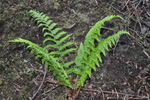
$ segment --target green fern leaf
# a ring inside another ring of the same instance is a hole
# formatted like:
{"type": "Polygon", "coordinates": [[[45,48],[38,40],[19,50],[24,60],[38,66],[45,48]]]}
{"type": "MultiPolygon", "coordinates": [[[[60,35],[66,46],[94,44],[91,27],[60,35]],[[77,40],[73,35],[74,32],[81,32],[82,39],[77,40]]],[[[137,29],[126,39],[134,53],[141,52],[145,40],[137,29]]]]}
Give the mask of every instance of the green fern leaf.
{"type": "MultiPolygon", "coordinates": [[[[55,28],[54,30],[50,30],[52,34],[54,35],[55,34],[62,30],[62,28],[55,28]]],[[[43,33],[45,30],[49,30],[48,28],[43,28],[42,31],[43,33]]]]}
{"type": "Polygon", "coordinates": [[[81,66],[82,63],[80,62],[83,60],[84,54],[84,47],[82,43],[81,43],[79,48],[78,53],[76,57],[75,62],[77,66],[81,66]]]}
{"type": "Polygon", "coordinates": [[[74,68],[73,73],[75,73],[77,75],[82,75],[83,73],[79,68],[75,67],[74,68]]]}
{"type": "Polygon", "coordinates": [[[49,36],[53,37],[53,35],[51,33],[47,32],[45,32],[44,35],[44,37],[49,36]]]}
{"type": "Polygon", "coordinates": [[[44,49],[50,48],[54,48],[59,49],[59,48],[60,47],[55,44],[49,44],[45,46],[44,49]]]}
{"type": "MultiPolygon", "coordinates": [[[[90,78],[91,78],[91,68],[87,68],[87,70],[86,71],[90,78]]],[[[93,68],[93,63],[92,66],[93,68]]],[[[94,66],[95,68],[95,65],[94,66]]]]}
{"type": "Polygon", "coordinates": [[[99,50],[104,54],[102,55],[106,56],[104,46],[104,41],[103,41],[99,43],[98,47],[99,49],[97,50],[99,50]]]}
{"type": "Polygon", "coordinates": [[[37,55],[36,58],[36,59],[41,58],[43,57],[41,55],[37,55]]]}
{"type": "Polygon", "coordinates": [[[56,23],[52,23],[48,28],[49,32],[50,31],[58,24],[56,23]]]}
{"type": "Polygon", "coordinates": [[[54,35],[58,33],[58,32],[62,30],[62,28],[54,28],[56,29],[52,30],[52,34],[54,35]]]}
{"type": "MultiPolygon", "coordinates": [[[[47,25],[45,26],[49,26],[52,22],[52,20],[48,20],[47,18],[48,22],[47,20],[45,24],[47,25]]],[[[49,17],[48,16],[48,18],[49,18],[49,17]]]]}
{"type": "Polygon", "coordinates": [[[60,55],[62,54],[58,51],[53,51],[48,54],[53,55],[57,55],[55,54],[60,55]]]}
{"type": "Polygon", "coordinates": [[[39,23],[45,23],[45,25],[44,26],[47,26],[51,24],[52,20],[48,20],[49,17],[46,18],[46,20],[39,20],[37,22],[38,25],[39,23]],[[47,21],[48,20],[48,21],[47,21]]]}
{"type": "Polygon", "coordinates": [[[87,77],[87,74],[88,73],[84,72],[77,83],[76,89],[77,88],[81,85],[82,86],[83,86],[85,81],[87,77]]]}
{"type": "Polygon", "coordinates": [[[42,23],[38,25],[38,29],[39,28],[43,26],[47,27],[49,26],[44,23],[43,25],[42,23]]]}
{"type": "Polygon", "coordinates": [[[44,45],[46,43],[44,42],[51,41],[56,43],[58,42],[54,39],[50,37],[46,38],[43,42],[44,45]]]}
{"type": "Polygon", "coordinates": [[[96,51],[95,55],[99,60],[102,64],[102,59],[100,53],[100,51],[96,51]]]}
{"type": "Polygon", "coordinates": [[[62,28],[54,28],[56,29],[52,30],[52,34],[55,34],[62,30],[62,28]]]}
{"type": "Polygon", "coordinates": [[[66,67],[67,69],[70,65],[74,64],[74,61],[71,61],[64,64],[65,69],[66,67]]]}
{"type": "Polygon", "coordinates": [[[72,74],[74,70],[73,68],[69,68],[71,69],[67,69],[66,72],[68,74],[72,74]]]}
{"type": "MultiPolygon", "coordinates": [[[[92,55],[92,62],[93,60],[95,64],[99,67],[100,66],[98,60],[98,58],[94,53],[90,55],[92,55]]],[[[91,67],[95,70],[93,71],[96,71],[95,65],[94,67],[91,67]]]]}
{"type": "Polygon", "coordinates": [[[73,34],[70,34],[60,39],[57,43],[59,45],[63,44],[61,43],[63,42],[71,36],[73,34]]]}
{"type": "Polygon", "coordinates": [[[59,39],[62,35],[66,34],[68,32],[61,31],[63,32],[60,32],[55,35],[55,39],[59,39]]]}
{"type": "Polygon", "coordinates": [[[75,48],[71,48],[66,50],[61,52],[61,56],[63,57],[64,56],[70,52],[74,51],[75,50],[77,49],[75,48]]]}
{"type": "Polygon", "coordinates": [[[68,46],[73,44],[73,42],[66,42],[68,43],[63,43],[65,44],[60,45],[59,50],[61,51],[68,46]]]}

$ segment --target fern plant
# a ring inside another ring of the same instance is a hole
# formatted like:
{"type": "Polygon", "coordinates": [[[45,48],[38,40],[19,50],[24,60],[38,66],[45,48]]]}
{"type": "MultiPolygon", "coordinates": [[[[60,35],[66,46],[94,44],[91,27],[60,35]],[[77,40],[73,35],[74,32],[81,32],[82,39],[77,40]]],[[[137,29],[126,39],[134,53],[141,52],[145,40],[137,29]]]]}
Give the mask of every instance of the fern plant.
{"type": "Polygon", "coordinates": [[[34,10],[30,10],[29,13],[34,19],[37,23],[38,27],[42,27],[42,32],[44,32],[44,37],[46,37],[43,42],[44,46],[42,47],[41,47],[34,43],[30,41],[20,38],[8,41],[11,42],[19,42],[28,44],[28,48],[30,48],[32,53],[36,55],[36,58],[41,58],[42,60],[42,64],[44,64],[44,62],[47,62],[47,66],[49,69],[49,71],[53,71],[55,77],[56,76],[57,77],[57,81],[61,84],[69,87],[72,88],[76,88],[76,90],[79,86],[83,86],[88,76],[91,77],[91,73],[92,69],[96,72],[96,66],[100,67],[99,62],[103,62],[102,61],[101,53],[102,54],[106,57],[105,50],[109,51],[109,47],[110,49],[114,44],[115,46],[116,41],[120,35],[125,34],[130,34],[126,31],[120,31],[113,35],[108,37],[103,40],[100,40],[99,36],[101,36],[100,32],[101,28],[104,23],[104,22],[109,21],[114,18],[117,17],[123,19],[122,17],[113,15],[105,17],[105,18],[100,21],[97,22],[90,30],[87,34],[84,43],[81,43],[76,57],[74,61],[70,61],[68,62],[64,60],[65,56],[70,52],[71,52],[77,49],[75,48],[70,48],[68,47],[74,43],[67,40],[73,34],[68,34],[61,29],[63,28],[57,28],[56,25],[58,24],[51,22],[53,21],[48,19],[50,18],[44,14],[34,10]],[[76,82],[75,87],[74,86],[74,84],[71,84],[71,78],[69,78],[70,73],[71,74],[73,73],[78,77],[76,82]],[[96,46],[95,41],[99,42],[96,46]]]}

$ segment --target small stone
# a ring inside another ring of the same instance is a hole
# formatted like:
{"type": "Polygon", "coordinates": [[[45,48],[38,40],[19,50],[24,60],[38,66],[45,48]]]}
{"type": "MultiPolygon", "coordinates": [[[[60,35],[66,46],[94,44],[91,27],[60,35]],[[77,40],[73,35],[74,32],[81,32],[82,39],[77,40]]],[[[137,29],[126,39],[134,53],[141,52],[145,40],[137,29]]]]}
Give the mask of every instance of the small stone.
{"type": "Polygon", "coordinates": [[[92,89],[92,86],[90,85],[89,84],[88,89],[92,89]]]}

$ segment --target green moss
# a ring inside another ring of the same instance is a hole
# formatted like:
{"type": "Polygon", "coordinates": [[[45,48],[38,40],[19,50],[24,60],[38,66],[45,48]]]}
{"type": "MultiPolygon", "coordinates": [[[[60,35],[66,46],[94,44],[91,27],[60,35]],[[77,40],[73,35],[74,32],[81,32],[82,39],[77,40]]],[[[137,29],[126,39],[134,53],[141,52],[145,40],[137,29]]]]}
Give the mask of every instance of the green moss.
{"type": "Polygon", "coordinates": [[[0,85],[4,84],[3,83],[3,82],[0,78],[0,85]]]}

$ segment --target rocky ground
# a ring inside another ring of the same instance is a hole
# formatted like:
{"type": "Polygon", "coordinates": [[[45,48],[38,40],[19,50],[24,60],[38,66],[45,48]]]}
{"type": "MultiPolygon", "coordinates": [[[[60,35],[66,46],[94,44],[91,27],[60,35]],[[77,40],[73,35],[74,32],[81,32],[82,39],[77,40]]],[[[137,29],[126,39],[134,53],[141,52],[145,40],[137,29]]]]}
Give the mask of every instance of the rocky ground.
{"type": "MultiPolygon", "coordinates": [[[[116,19],[110,22],[106,23],[102,28],[101,33],[103,38],[119,30],[125,30],[130,32],[131,36],[123,35],[118,39],[117,45],[113,47],[107,55],[107,57],[103,57],[103,62],[96,72],[92,71],[92,78],[87,79],[85,85],[81,89],[79,93],[78,100],[105,100],[109,99],[114,100],[121,99],[128,100],[126,99],[150,100],[150,96],[150,55],[150,1],[149,0],[0,0],[0,100],[29,100],[37,90],[42,80],[44,68],[40,61],[41,60],[35,60],[35,56],[31,54],[29,50],[26,50],[26,44],[8,43],[8,40],[14,39],[20,37],[41,45],[43,38],[43,34],[40,29],[38,29],[37,25],[31,18],[28,14],[28,11],[32,9],[42,12],[50,17],[55,22],[66,31],[73,34],[73,42],[75,42],[77,48],[80,43],[84,41],[85,36],[89,30],[96,22],[109,15],[118,15],[122,16],[125,20],[116,19]]],[[[43,86],[36,96],[34,100],[64,100],[66,94],[65,87],[55,83],[48,81],[54,78],[51,72],[46,75],[47,76],[43,86]]]]}

